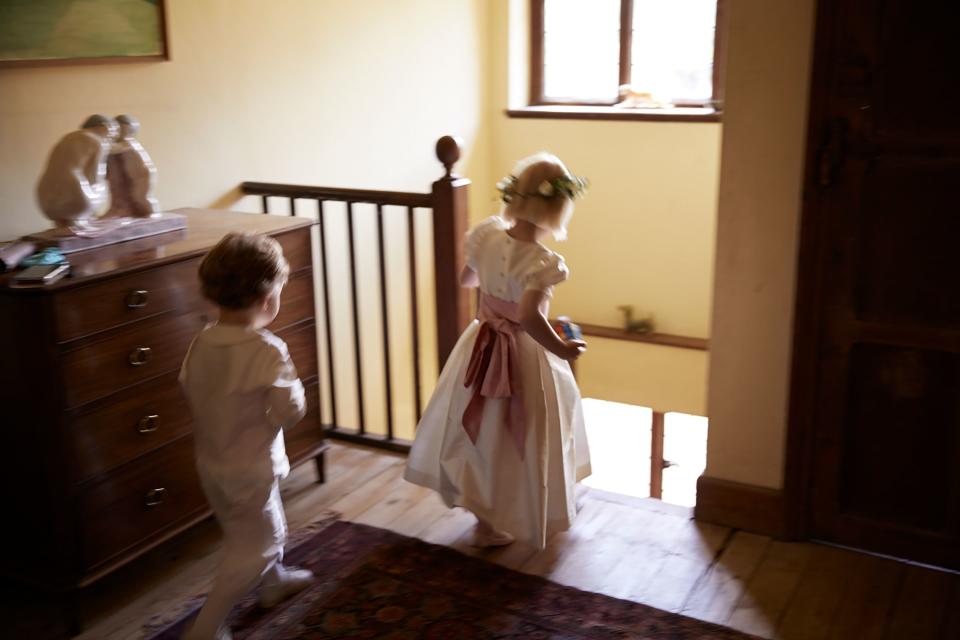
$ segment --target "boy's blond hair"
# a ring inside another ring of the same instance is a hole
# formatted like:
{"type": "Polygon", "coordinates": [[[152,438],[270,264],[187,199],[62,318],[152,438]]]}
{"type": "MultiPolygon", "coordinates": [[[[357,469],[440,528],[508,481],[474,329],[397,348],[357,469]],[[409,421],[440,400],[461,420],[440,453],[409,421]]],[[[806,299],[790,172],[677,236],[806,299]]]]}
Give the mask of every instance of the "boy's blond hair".
{"type": "MultiPolygon", "coordinates": [[[[537,226],[552,231],[556,240],[565,240],[567,233],[567,225],[573,213],[573,200],[559,193],[552,197],[516,197],[503,206],[502,217],[508,220],[525,220],[537,226]]],[[[516,191],[525,194],[536,194],[543,182],[569,175],[565,166],[555,155],[545,152],[540,152],[522,160],[515,166],[512,175],[517,177],[516,191]]]]}
{"type": "Polygon", "coordinates": [[[289,266],[277,241],[269,236],[232,232],[223,237],[207,254],[200,265],[199,274],[203,295],[212,302],[227,309],[247,309],[264,299],[274,287],[286,280],[289,273],[289,266]]]}

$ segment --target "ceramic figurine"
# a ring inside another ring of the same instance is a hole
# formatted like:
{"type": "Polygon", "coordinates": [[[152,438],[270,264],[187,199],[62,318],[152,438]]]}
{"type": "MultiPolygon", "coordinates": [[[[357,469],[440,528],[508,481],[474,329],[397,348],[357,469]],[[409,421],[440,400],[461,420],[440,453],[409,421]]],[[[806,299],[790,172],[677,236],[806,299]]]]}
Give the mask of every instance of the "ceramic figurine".
{"type": "Polygon", "coordinates": [[[67,134],[55,146],[51,152],[44,172],[37,185],[37,199],[43,213],[55,223],[57,229],[67,234],[83,236],[103,233],[106,229],[97,223],[97,216],[107,208],[110,200],[110,194],[106,178],[107,170],[106,160],[113,140],[117,134],[117,123],[110,118],[102,115],[92,115],[84,122],[81,129],[67,134]]]}
{"type": "Polygon", "coordinates": [[[630,305],[622,305],[617,308],[624,314],[624,329],[629,333],[647,334],[654,332],[654,322],[652,316],[635,320],[633,316],[634,308],[630,305]]]}
{"type": "Polygon", "coordinates": [[[153,193],[156,181],[156,168],[149,155],[136,137],[140,127],[138,119],[127,115],[120,115],[115,118],[119,126],[119,133],[107,160],[107,179],[110,188],[111,206],[107,214],[111,217],[149,217],[159,213],[159,204],[153,193]]]}

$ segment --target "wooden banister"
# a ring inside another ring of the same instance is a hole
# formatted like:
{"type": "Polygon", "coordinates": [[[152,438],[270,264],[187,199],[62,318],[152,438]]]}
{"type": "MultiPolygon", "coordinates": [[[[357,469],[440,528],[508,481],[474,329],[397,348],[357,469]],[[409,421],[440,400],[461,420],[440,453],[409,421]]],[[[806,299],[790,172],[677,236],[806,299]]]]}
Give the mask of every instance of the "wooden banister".
{"type": "Polygon", "coordinates": [[[680,348],[705,351],[709,351],[709,340],[702,338],[659,333],[636,333],[627,331],[623,328],[586,324],[580,324],[581,332],[586,336],[628,341],[680,348]]]}
{"type": "Polygon", "coordinates": [[[459,276],[464,263],[463,242],[468,223],[468,203],[467,198],[470,181],[454,174],[452,170],[461,155],[460,141],[455,138],[446,136],[437,141],[436,155],[445,168],[445,175],[433,184],[432,193],[438,353],[439,365],[441,370],[459,337],[469,321],[469,292],[460,285],[459,276]]]}
{"type": "Polygon", "coordinates": [[[247,195],[271,196],[288,198],[375,204],[422,208],[433,207],[432,194],[355,189],[259,182],[242,182],[240,191],[247,195]]]}
{"type": "Polygon", "coordinates": [[[326,384],[331,401],[329,419],[324,421],[328,432],[332,436],[395,450],[409,450],[409,443],[394,436],[392,364],[389,345],[397,338],[390,333],[390,311],[388,305],[386,251],[385,218],[402,212],[384,207],[400,207],[406,215],[411,308],[412,382],[415,397],[414,406],[416,421],[421,417],[421,386],[420,345],[416,267],[415,209],[432,209],[435,270],[438,357],[441,370],[469,319],[468,292],[459,285],[459,273],[463,264],[463,241],[468,222],[467,192],[470,181],[453,173],[453,168],[461,155],[460,141],[450,136],[445,136],[436,142],[436,155],[444,167],[444,175],[433,183],[431,193],[402,192],[260,182],[242,182],[241,193],[262,198],[263,213],[270,213],[270,198],[289,199],[288,215],[298,215],[296,200],[312,200],[316,202],[316,223],[318,227],[327,358],[326,384]],[[357,204],[375,204],[380,306],[380,318],[384,364],[384,394],[387,433],[383,436],[368,433],[366,427],[363,361],[359,293],[364,284],[359,281],[356,249],[360,241],[354,218],[368,214],[366,208],[357,212],[357,204]],[[347,260],[349,269],[350,313],[352,323],[357,425],[356,432],[339,425],[338,418],[334,351],[350,346],[333,338],[329,273],[328,244],[337,240],[330,238],[325,223],[324,204],[331,201],[345,203],[347,216],[347,260]]]}

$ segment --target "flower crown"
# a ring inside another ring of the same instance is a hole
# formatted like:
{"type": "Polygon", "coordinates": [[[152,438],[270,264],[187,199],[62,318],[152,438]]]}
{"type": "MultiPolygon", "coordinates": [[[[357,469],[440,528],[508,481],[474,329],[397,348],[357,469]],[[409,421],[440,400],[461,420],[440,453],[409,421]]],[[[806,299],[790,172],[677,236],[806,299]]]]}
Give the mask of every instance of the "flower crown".
{"type": "Polygon", "coordinates": [[[583,197],[587,190],[589,183],[586,178],[568,175],[542,181],[535,192],[524,193],[517,190],[519,179],[513,175],[509,175],[500,180],[496,186],[501,195],[501,200],[508,205],[516,197],[526,198],[531,197],[538,197],[546,199],[561,197],[572,199],[583,197]]]}

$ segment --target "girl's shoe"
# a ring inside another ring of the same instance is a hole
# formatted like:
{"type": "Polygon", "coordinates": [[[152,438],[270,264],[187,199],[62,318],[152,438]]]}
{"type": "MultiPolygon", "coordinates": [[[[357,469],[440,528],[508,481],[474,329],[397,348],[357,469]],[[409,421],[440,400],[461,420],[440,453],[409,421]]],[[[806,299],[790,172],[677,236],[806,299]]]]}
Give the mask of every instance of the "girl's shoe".
{"type": "Polygon", "coordinates": [[[505,531],[493,530],[488,532],[479,530],[479,527],[474,536],[473,546],[484,548],[504,546],[511,544],[515,541],[515,537],[505,531]]]}

